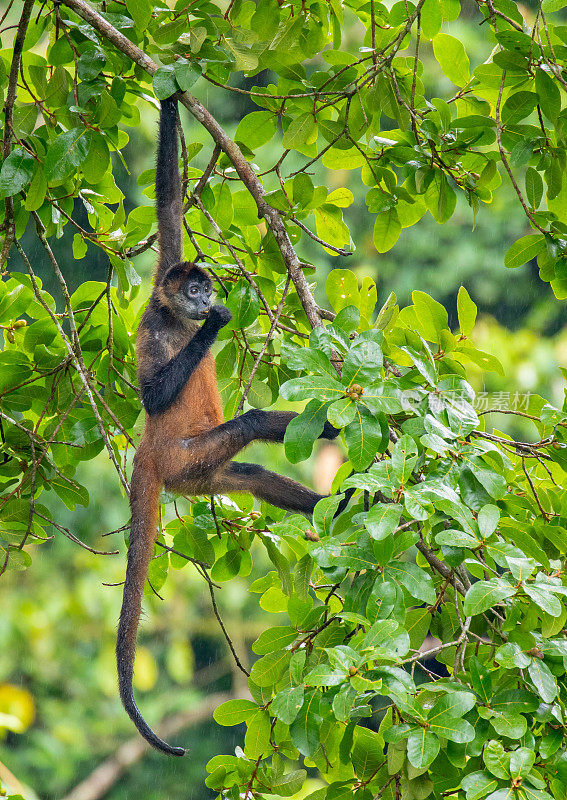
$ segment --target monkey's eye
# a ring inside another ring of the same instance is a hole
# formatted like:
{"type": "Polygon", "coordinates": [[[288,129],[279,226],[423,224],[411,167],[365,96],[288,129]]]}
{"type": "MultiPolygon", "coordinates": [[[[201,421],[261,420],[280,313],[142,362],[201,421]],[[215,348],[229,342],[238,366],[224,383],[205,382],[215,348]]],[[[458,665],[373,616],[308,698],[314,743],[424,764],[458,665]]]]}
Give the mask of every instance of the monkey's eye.
{"type": "Polygon", "coordinates": [[[189,294],[192,296],[196,296],[199,294],[199,290],[198,287],[194,286],[189,289],[189,294]]]}

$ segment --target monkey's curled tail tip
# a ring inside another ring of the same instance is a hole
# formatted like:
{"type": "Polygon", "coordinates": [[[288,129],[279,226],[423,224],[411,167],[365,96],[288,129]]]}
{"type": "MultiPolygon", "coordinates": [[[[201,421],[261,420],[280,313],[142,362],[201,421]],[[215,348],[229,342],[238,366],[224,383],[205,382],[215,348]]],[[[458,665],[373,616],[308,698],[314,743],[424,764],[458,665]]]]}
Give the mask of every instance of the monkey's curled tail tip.
{"type": "Polygon", "coordinates": [[[139,732],[146,741],[154,748],[168,755],[177,756],[182,756],[186,754],[187,750],[182,747],[174,746],[170,745],[155,734],[143,718],[135,702],[132,693],[127,696],[122,695],[122,701],[127,712],[139,732]]]}

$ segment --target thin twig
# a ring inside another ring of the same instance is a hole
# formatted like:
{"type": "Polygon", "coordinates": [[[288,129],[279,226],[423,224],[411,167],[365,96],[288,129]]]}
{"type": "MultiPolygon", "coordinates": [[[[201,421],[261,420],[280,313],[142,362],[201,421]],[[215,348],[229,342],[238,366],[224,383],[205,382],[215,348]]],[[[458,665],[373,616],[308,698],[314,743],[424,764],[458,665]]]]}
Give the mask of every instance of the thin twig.
{"type": "Polygon", "coordinates": [[[279,317],[282,312],[286,297],[289,289],[290,281],[289,273],[285,285],[283,292],[272,321],[270,329],[265,339],[261,349],[257,356],[247,382],[238,406],[235,413],[235,417],[241,413],[247,396],[252,384],[255,374],[272,338],[278,322],[279,317]]]}
{"type": "MultiPolygon", "coordinates": [[[[4,107],[4,133],[2,153],[3,161],[12,153],[13,128],[13,114],[17,91],[17,81],[24,42],[31,15],[34,0],[24,0],[21,17],[17,27],[17,31],[14,41],[12,59],[4,107]]],[[[11,196],[4,198],[5,210],[5,217],[2,226],[5,232],[4,238],[0,252],[0,270],[3,269],[15,238],[15,225],[13,200],[11,196]]]]}
{"type": "Polygon", "coordinates": [[[217,605],[213,587],[211,583],[208,583],[213,611],[226,640],[235,662],[239,670],[249,678],[250,674],[242,664],[237,654],[233,644],[221,618],[217,605]]]}

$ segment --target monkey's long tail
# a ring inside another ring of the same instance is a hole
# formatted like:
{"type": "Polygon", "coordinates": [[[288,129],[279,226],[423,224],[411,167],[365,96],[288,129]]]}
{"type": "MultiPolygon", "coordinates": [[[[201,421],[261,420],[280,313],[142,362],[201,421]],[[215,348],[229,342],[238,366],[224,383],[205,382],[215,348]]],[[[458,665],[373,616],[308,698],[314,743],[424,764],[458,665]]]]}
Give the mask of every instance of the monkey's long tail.
{"type": "Polygon", "coordinates": [[[169,755],[183,756],[186,752],[184,748],[171,746],[156,735],[144,720],[136,704],[133,694],[133,669],[135,654],[137,630],[140,616],[143,590],[148,573],[149,563],[154,551],[157,524],[160,484],[150,465],[141,459],[135,459],[130,502],[132,514],[131,528],[122,606],[119,621],[116,649],[119,691],[122,702],[126,711],[141,735],[155,748],[169,755]]]}

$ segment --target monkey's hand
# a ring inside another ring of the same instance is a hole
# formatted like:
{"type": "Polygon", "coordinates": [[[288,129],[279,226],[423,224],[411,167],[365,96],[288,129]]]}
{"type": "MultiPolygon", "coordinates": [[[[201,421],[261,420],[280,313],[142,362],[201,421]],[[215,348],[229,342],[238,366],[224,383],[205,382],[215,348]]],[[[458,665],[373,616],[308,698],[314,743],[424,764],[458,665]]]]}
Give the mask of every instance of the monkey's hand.
{"type": "Polygon", "coordinates": [[[206,319],[205,325],[213,327],[218,330],[228,324],[232,318],[232,315],[229,309],[222,305],[216,305],[211,308],[206,319]]]}

